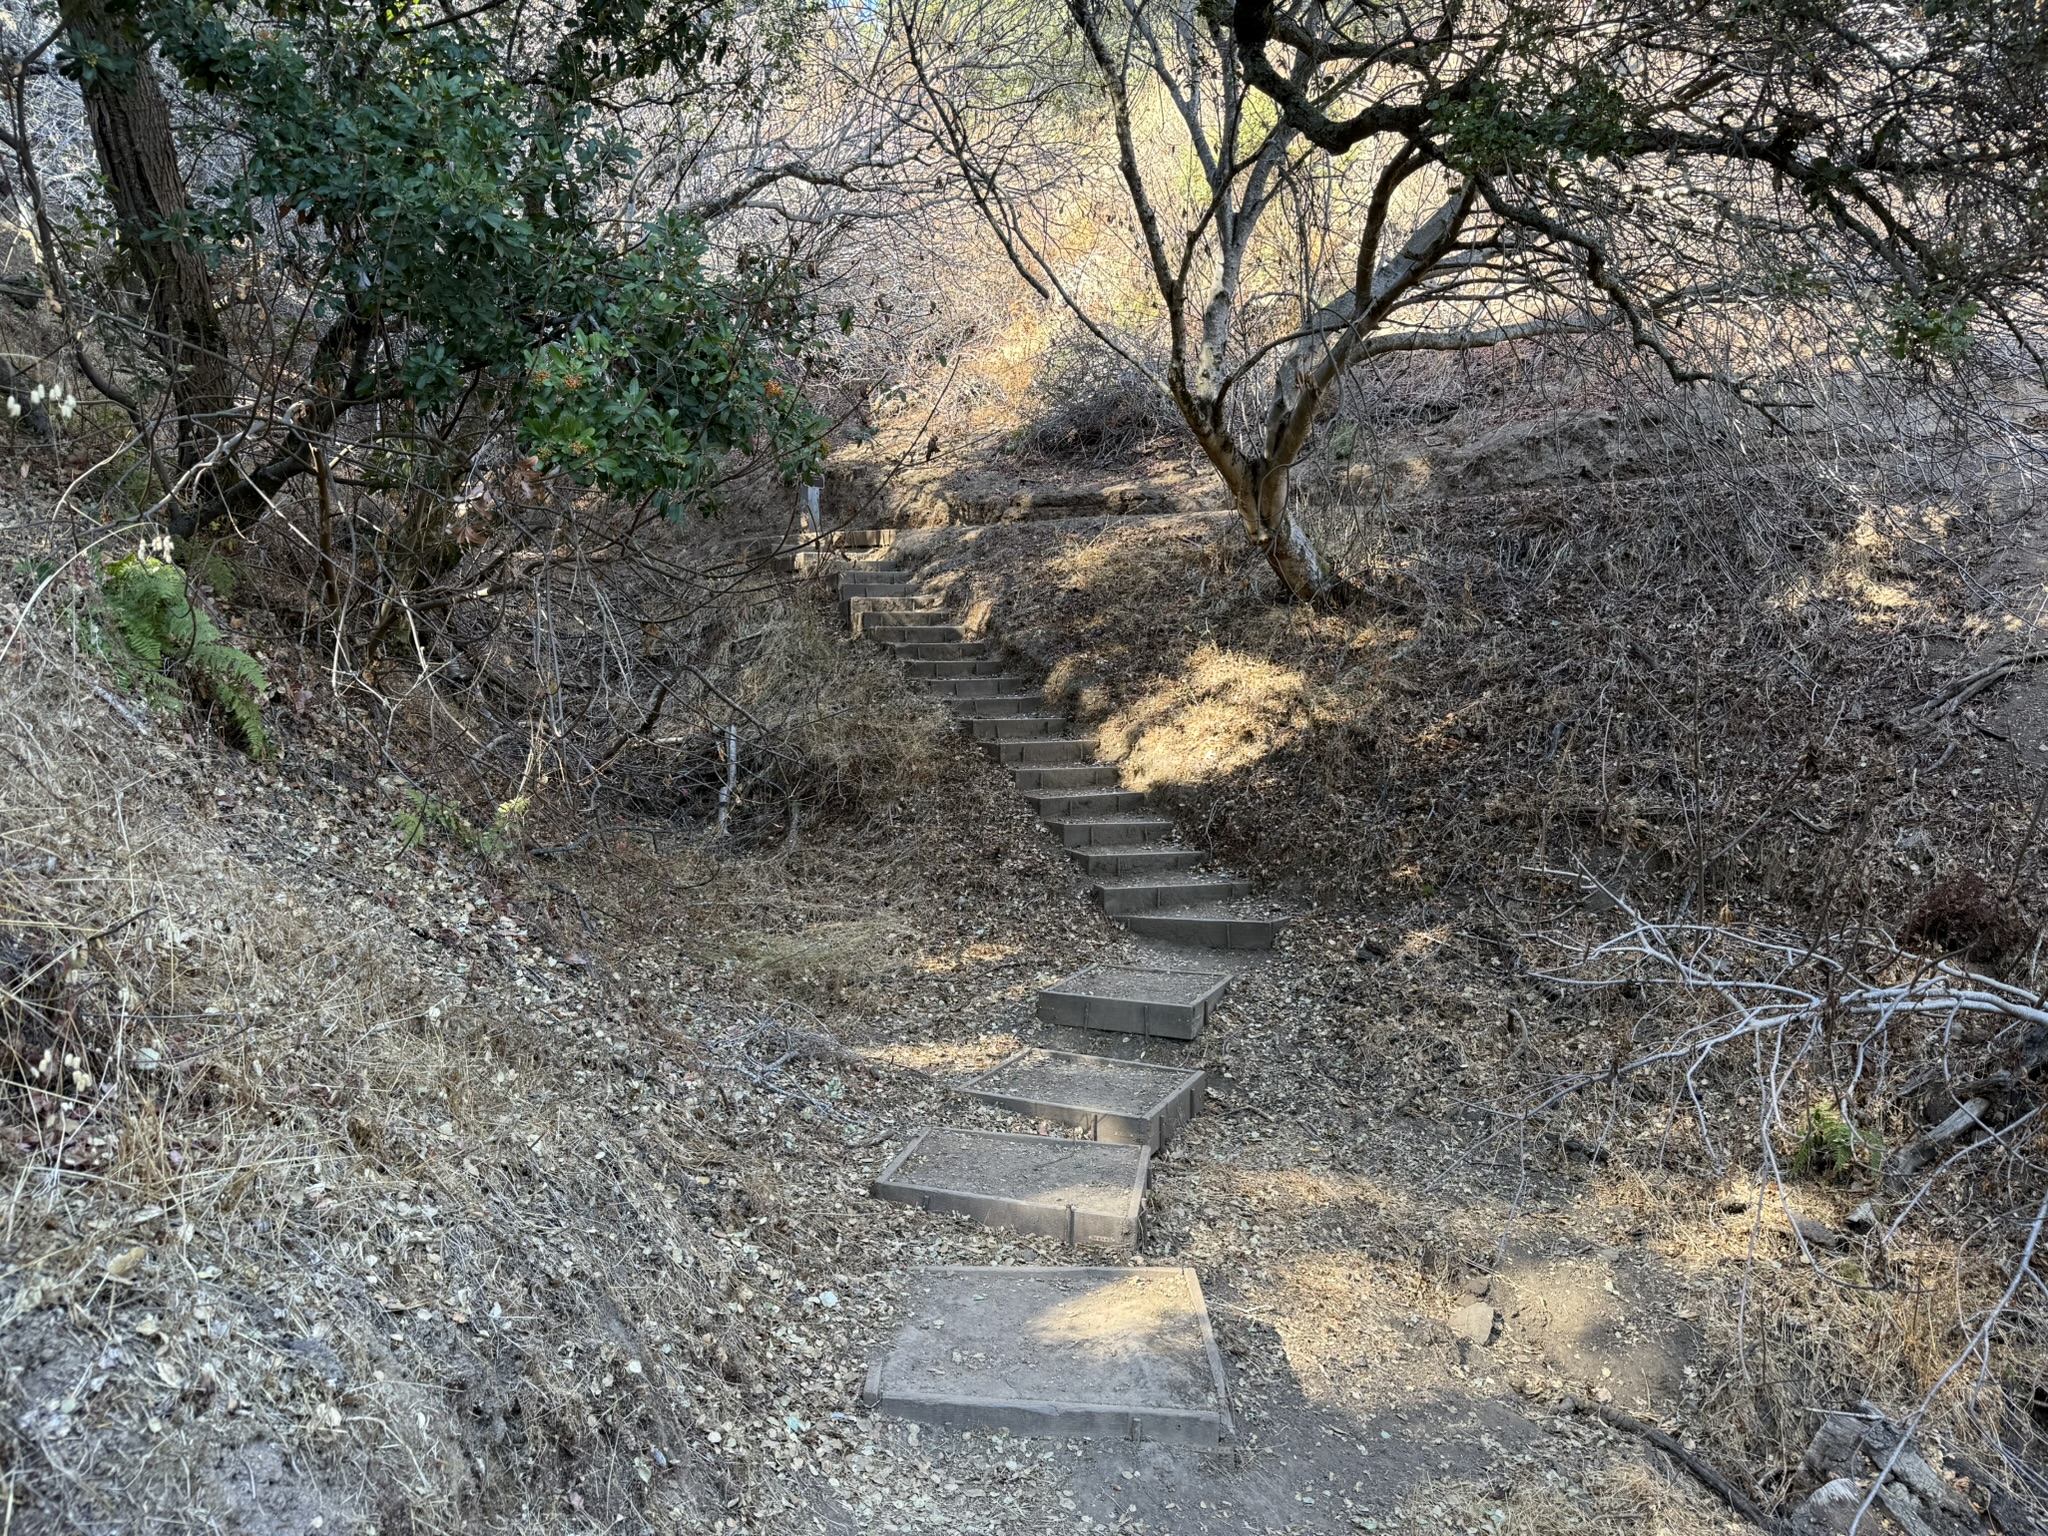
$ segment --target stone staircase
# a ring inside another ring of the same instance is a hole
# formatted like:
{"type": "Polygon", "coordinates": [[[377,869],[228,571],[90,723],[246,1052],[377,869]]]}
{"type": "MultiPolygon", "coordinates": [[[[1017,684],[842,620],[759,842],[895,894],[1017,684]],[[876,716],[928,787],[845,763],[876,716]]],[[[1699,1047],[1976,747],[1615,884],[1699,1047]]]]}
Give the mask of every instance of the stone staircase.
{"type": "MultiPolygon", "coordinates": [[[[783,570],[828,580],[851,632],[892,650],[912,679],[943,700],[976,742],[1010,773],[1022,797],[1076,862],[1098,907],[1140,941],[1138,960],[1090,965],[1039,991],[1035,1010],[1043,1024],[1171,1042],[1193,1041],[1230,984],[1230,965],[1217,952],[1270,950],[1289,918],[1241,878],[1205,869],[1207,855],[1175,841],[1175,824],[1153,812],[1033,682],[1005,660],[995,636],[971,633],[896,560],[892,530],[844,530],[779,559],[783,570]]],[[[1222,1367],[1192,1270],[1051,1266],[919,1271],[904,1335],[868,1375],[866,1401],[883,1411],[945,1425],[1217,1445],[1232,1433],[1222,1367]]],[[[1077,1130],[1073,1137],[929,1127],[895,1155],[874,1182],[873,1195],[1067,1244],[1135,1251],[1152,1158],[1201,1107],[1205,1074],[1189,1066],[1029,1048],[958,1089],[963,1096],[1077,1130]]]]}
{"type": "Polygon", "coordinates": [[[1136,934],[1183,946],[1232,950],[1269,950],[1288,918],[1271,903],[1254,900],[1248,880],[1203,870],[1206,854],[1174,842],[1174,823],[1147,811],[1143,794],[1123,788],[1117,766],[1094,761],[1095,741],[1049,707],[1037,685],[1004,660],[995,637],[971,634],[893,558],[893,530],[848,530],[824,536],[822,548],[783,557],[784,569],[821,575],[834,585],[842,616],[856,635],[886,646],[902,660],[907,675],[944,701],[978,743],[1010,772],[1023,798],[1091,880],[1091,894],[1102,910],[1136,934]]]}

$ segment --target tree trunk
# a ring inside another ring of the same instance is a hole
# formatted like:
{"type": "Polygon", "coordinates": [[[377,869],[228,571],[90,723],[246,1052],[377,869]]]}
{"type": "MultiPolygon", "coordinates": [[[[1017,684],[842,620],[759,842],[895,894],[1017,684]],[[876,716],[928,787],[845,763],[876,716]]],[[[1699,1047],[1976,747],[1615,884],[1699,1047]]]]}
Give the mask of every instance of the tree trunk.
{"type": "Polygon", "coordinates": [[[1254,460],[1244,454],[1221,425],[1210,421],[1193,396],[1182,390],[1173,397],[1183,417],[1228,488],[1250,542],[1259,550],[1293,601],[1315,604],[1341,603],[1352,598],[1356,589],[1322,556],[1294,514],[1291,495],[1291,462],[1275,463],[1269,459],[1254,460]]]}
{"type": "Polygon", "coordinates": [[[1255,497],[1249,506],[1240,501],[1239,510],[1249,532],[1293,599],[1318,605],[1346,601],[1352,593],[1352,585],[1331,566],[1299,523],[1293,508],[1291,493],[1291,464],[1260,464],[1255,497]]]}
{"type": "Polygon", "coordinates": [[[1292,466],[1248,459],[1223,428],[1208,426],[1194,411],[1182,407],[1182,414],[1227,487],[1252,548],[1260,551],[1294,602],[1347,602],[1355,590],[1324,556],[1294,514],[1292,503],[1292,466]]]}
{"type": "Polygon", "coordinates": [[[238,394],[216,314],[206,260],[185,229],[191,210],[181,172],[166,99],[158,81],[136,8],[119,0],[61,0],[60,13],[69,33],[92,136],[113,209],[120,248],[145,286],[154,341],[167,367],[178,432],[180,468],[188,470],[204,461],[226,434],[238,394]]]}

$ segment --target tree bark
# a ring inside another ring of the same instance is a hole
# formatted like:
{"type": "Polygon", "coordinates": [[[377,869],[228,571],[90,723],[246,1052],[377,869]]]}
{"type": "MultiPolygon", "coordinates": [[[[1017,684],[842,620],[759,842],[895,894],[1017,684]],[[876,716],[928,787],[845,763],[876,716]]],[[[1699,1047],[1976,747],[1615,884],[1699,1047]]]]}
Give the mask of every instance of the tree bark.
{"type": "Polygon", "coordinates": [[[1254,518],[1247,517],[1248,530],[1294,600],[1317,604],[1342,603],[1353,594],[1353,586],[1330,565],[1301,525],[1292,506],[1291,464],[1261,466],[1254,518]]]}
{"type": "Polygon", "coordinates": [[[168,370],[178,436],[180,469],[191,470],[217,449],[237,400],[234,375],[223,341],[204,255],[192,240],[187,226],[191,211],[172,132],[169,110],[133,0],[61,0],[60,13],[67,29],[95,149],[105,179],[122,252],[145,287],[153,340],[168,370]]]}
{"type": "Polygon", "coordinates": [[[1355,588],[1325,560],[1295,516],[1291,494],[1292,460],[1280,462],[1245,455],[1205,403],[1183,388],[1173,391],[1174,403],[1227,487],[1250,542],[1262,554],[1292,600],[1312,604],[1342,603],[1354,596],[1355,588]]]}

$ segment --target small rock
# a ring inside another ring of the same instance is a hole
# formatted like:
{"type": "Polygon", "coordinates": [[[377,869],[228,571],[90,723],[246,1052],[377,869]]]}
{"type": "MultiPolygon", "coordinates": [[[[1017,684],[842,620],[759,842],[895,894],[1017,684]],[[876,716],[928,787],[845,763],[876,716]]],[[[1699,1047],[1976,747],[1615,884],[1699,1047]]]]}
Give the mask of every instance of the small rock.
{"type": "Polygon", "coordinates": [[[1851,1233],[1862,1234],[1868,1233],[1876,1227],[1878,1220],[1873,1201],[1865,1200],[1854,1209],[1845,1220],[1845,1226],[1851,1233]]]}
{"type": "Polygon", "coordinates": [[[1449,1326],[1454,1335],[1469,1343],[1485,1347],[1491,1342],[1496,1320],[1495,1311],[1489,1303],[1481,1301],[1469,1304],[1454,1310],[1449,1319],[1449,1326]]]}
{"type": "Polygon", "coordinates": [[[1825,1484],[1806,1499],[1795,1513],[1792,1523],[1793,1530],[1817,1536],[1847,1536],[1865,1499],[1865,1490],[1855,1479],[1840,1477],[1825,1484]]]}
{"type": "Polygon", "coordinates": [[[1798,1234],[1810,1247],[1831,1251],[1838,1250],[1841,1246],[1839,1237],[1825,1224],[1809,1217],[1794,1215],[1791,1220],[1798,1234]]]}
{"type": "Polygon", "coordinates": [[[1460,1283],[1460,1288],[1466,1295],[1482,1298],[1488,1296],[1492,1281],[1491,1275],[1478,1274],[1465,1277],[1460,1283]]]}

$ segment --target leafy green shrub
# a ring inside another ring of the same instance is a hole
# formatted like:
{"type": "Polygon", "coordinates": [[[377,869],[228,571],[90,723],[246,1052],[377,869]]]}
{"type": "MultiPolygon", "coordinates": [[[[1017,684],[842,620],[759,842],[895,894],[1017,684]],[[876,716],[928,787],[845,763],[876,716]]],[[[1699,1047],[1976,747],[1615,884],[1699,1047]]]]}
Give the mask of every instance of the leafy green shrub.
{"type": "MultiPolygon", "coordinates": [[[[709,506],[720,466],[731,453],[771,453],[789,481],[814,475],[826,426],[798,384],[823,357],[819,318],[798,264],[752,246],[712,261],[702,228],[677,211],[620,222],[619,189],[638,186],[638,151],[605,93],[629,81],[663,76],[666,90],[717,89],[727,110],[743,110],[754,88],[728,34],[743,31],[765,70],[781,67],[812,9],[799,0],[759,0],[743,8],[599,0],[564,7],[572,22],[546,55],[522,55],[526,26],[497,33],[499,19],[423,24],[404,10],[310,0],[279,10],[261,0],[141,0],[140,9],[170,64],[235,120],[245,152],[220,158],[229,178],[205,187],[188,219],[190,237],[224,267],[255,250],[306,287],[324,328],[311,362],[319,389],[338,415],[375,401],[387,435],[365,467],[386,483],[411,483],[422,471],[406,459],[449,435],[441,416],[481,407],[516,425],[526,451],[587,485],[672,512],[709,506]]],[[[70,69],[97,68],[72,40],[70,69]]]]}
{"type": "Polygon", "coordinates": [[[269,684],[262,667],[247,653],[227,643],[211,617],[192,600],[187,573],[172,561],[140,551],[110,564],[101,575],[100,589],[109,623],[98,627],[101,653],[129,685],[139,685],[155,704],[173,696],[165,686],[168,676],[181,672],[192,690],[219,706],[226,714],[252,756],[268,757],[274,748],[262,721],[260,701],[269,684]]]}
{"type": "Polygon", "coordinates": [[[1792,1153],[1793,1168],[1803,1175],[1819,1178],[1846,1176],[1861,1169],[1875,1171],[1882,1161],[1882,1144],[1875,1136],[1857,1129],[1829,1101],[1818,1100],[1809,1108],[1804,1129],[1792,1153]]]}
{"type": "Polygon", "coordinates": [[[521,822],[530,806],[530,797],[523,795],[499,805],[488,827],[479,829],[455,807],[427,793],[406,789],[407,808],[393,814],[393,825],[408,850],[431,840],[447,840],[494,863],[506,858],[514,849],[521,822]]]}

